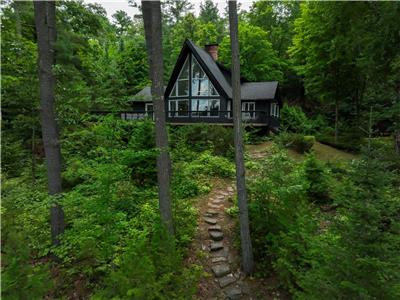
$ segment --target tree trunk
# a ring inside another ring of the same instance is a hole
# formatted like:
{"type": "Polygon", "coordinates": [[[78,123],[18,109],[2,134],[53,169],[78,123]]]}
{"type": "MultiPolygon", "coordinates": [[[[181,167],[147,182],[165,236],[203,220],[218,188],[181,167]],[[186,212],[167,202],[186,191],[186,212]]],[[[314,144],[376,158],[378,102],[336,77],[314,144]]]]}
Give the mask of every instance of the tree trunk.
{"type": "Polygon", "coordinates": [[[339,102],[337,98],[336,97],[335,104],[335,143],[338,143],[338,127],[339,111],[339,102]]]}
{"type": "Polygon", "coordinates": [[[254,264],[250,234],[247,201],[247,195],[245,181],[244,152],[241,118],[241,101],[240,78],[239,44],[238,37],[238,28],[237,5],[236,1],[229,1],[229,14],[230,32],[232,59],[232,81],[234,133],[236,169],[237,190],[240,224],[240,230],[242,257],[242,264],[243,270],[246,274],[250,274],[253,272],[254,264]]]}
{"type": "Polygon", "coordinates": [[[142,1],[142,10],[144,23],[145,35],[149,60],[150,72],[150,78],[152,81],[152,92],[155,121],[156,141],[156,147],[160,150],[157,160],[157,171],[159,203],[161,218],[163,222],[170,234],[174,233],[171,204],[170,201],[170,173],[171,163],[168,148],[168,140],[165,116],[164,89],[163,86],[163,70],[161,12],[161,6],[160,1],[142,1]]]}
{"type": "Polygon", "coordinates": [[[55,112],[54,108],[55,102],[54,98],[55,78],[52,71],[52,67],[55,59],[54,49],[53,47],[56,40],[55,1],[34,1],[34,7],[36,30],[37,34],[38,52],[39,81],[40,89],[40,112],[42,131],[42,135],[45,153],[48,183],[48,193],[53,196],[53,203],[50,210],[51,220],[51,231],[52,241],[54,245],[59,244],[59,234],[63,233],[64,229],[64,213],[62,208],[57,202],[57,195],[61,194],[62,190],[61,179],[61,154],[55,112]]]}

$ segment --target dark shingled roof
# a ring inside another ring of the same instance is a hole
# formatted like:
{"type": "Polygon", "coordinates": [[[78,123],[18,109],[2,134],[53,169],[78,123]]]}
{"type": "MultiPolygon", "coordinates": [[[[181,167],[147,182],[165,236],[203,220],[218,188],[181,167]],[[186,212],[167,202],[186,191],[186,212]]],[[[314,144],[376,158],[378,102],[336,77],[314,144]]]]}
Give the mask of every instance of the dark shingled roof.
{"type": "Polygon", "coordinates": [[[273,81],[271,82],[247,82],[242,84],[241,87],[241,98],[244,100],[253,100],[270,99],[274,99],[276,96],[277,91],[278,83],[277,81],[273,81]]]}
{"type": "MultiPolygon", "coordinates": [[[[212,57],[203,49],[198,46],[187,38],[185,41],[177,62],[173,71],[172,78],[177,77],[182,66],[178,67],[179,64],[183,65],[188,52],[191,51],[205,71],[208,76],[222,95],[230,99],[232,98],[231,75],[230,70],[218,62],[214,61],[212,57]]],[[[248,82],[245,78],[241,77],[241,96],[242,100],[270,100],[278,98],[278,81],[264,82],[248,82]]],[[[150,87],[146,87],[133,97],[132,97],[131,101],[151,101],[150,87]]],[[[171,91],[174,83],[170,81],[166,88],[168,94],[171,91]]]]}

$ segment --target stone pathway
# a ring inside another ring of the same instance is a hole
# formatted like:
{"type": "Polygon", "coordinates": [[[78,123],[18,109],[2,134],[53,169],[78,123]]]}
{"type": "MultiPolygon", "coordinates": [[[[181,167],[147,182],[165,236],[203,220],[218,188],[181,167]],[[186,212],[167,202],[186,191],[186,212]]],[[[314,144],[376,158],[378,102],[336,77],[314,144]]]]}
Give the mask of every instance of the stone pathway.
{"type": "Polygon", "coordinates": [[[190,250],[190,254],[187,258],[186,263],[202,266],[205,273],[200,279],[196,299],[201,300],[229,300],[233,299],[248,300],[272,300],[283,299],[288,300],[291,298],[281,294],[279,279],[275,276],[270,276],[266,278],[258,278],[246,276],[241,272],[240,265],[240,257],[238,236],[237,219],[230,216],[226,213],[225,209],[232,207],[234,203],[233,199],[236,194],[232,180],[214,179],[213,183],[213,189],[208,196],[204,196],[196,200],[198,205],[199,213],[198,228],[190,250]]]}
{"type": "Polygon", "coordinates": [[[230,198],[231,200],[234,194],[234,189],[232,186],[228,186],[225,190],[218,190],[216,194],[212,195],[208,200],[207,205],[207,209],[203,214],[203,226],[207,226],[208,235],[207,240],[209,254],[207,258],[215,281],[221,290],[216,292],[217,299],[240,299],[244,296],[242,283],[240,281],[241,271],[233,272],[237,268],[235,260],[230,249],[232,246],[230,241],[225,236],[224,230],[227,230],[223,224],[227,222],[229,217],[224,210],[230,198]]]}

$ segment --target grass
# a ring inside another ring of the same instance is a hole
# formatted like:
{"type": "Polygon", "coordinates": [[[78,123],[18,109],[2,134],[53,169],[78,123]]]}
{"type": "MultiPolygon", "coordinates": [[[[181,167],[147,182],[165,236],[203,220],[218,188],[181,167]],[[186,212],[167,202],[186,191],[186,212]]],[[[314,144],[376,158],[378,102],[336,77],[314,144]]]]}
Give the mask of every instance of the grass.
{"type": "MultiPolygon", "coordinates": [[[[357,156],[353,154],[343,151],[327,145],[322,144],[318,142],[315,142],[312,148],[314,151],[317,159],[327,162],[330,161],[349,161],[356,158],[357,156]]],[[[246,145],[246,152],[254,154],[254,153],[265,154],[268,150],[274,143],[271,141],[255,145],[246,145]]],[[[298,153],[294,150],[288,149],[289,155],[296,160],[303,160],[306,155],[298,153]]]]}

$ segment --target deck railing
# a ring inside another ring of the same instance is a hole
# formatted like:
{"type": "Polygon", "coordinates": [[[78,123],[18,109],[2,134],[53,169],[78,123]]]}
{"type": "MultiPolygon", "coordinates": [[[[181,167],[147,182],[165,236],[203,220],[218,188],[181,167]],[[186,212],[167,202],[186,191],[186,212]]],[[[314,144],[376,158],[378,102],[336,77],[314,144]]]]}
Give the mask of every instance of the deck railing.
{"type": "MultiPolygon", "coordinates": [[[[168,122],[175,123],[188,123],[193,122],[216,123],[233,123],[232,115],[232,111],[225,111],[220,110],[216,111],[167,111],[166,113],[168,122]]],[[[150,118],[150,119],[154,119],[154,115],[153,111],[121,111],[117,112],[105,111],[95,111],[94,114],[102,115],[113,114],[120,117],[125,120],[138,120],[150,118]]],[[[258,124],[269,124],[273,117],[268,116],[268,111],[248,111],[242,110],[242,122],[258,124]]]]}

